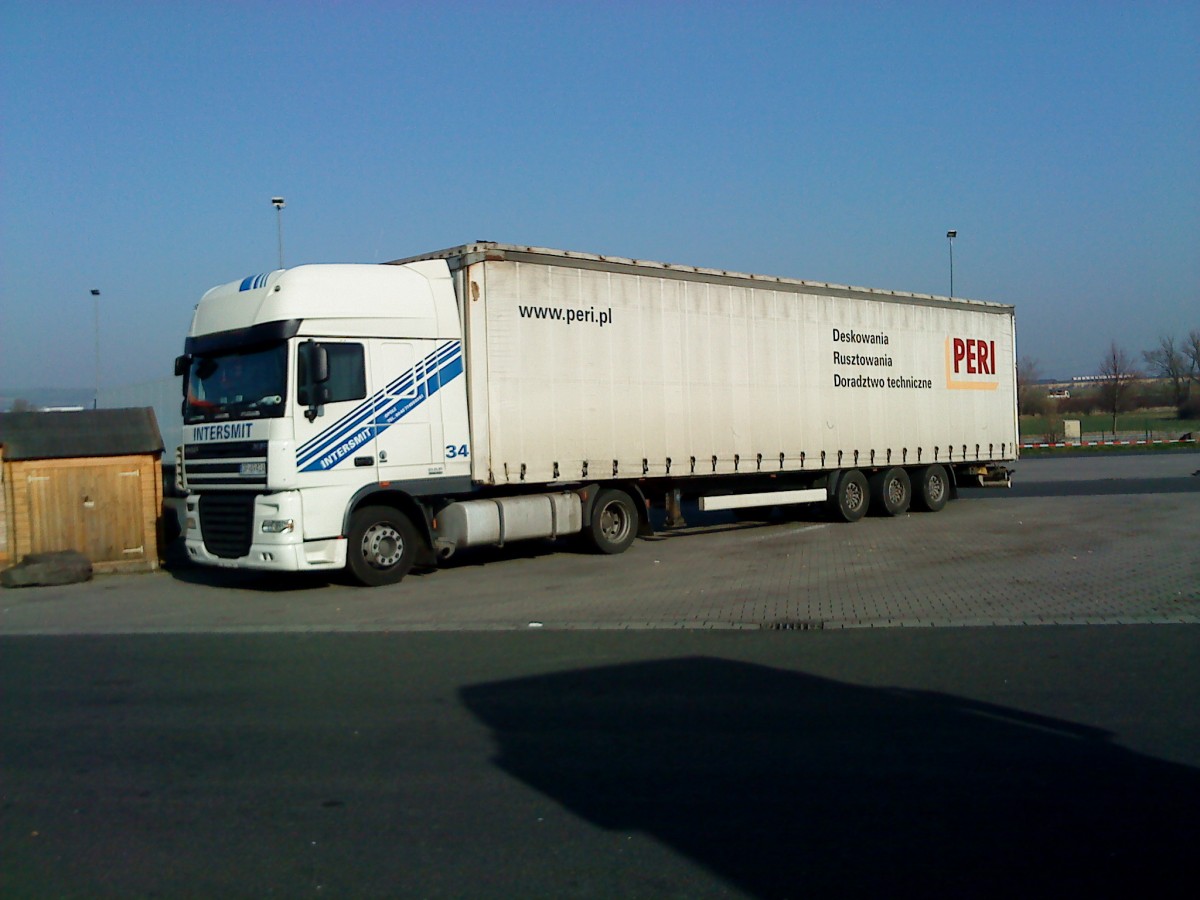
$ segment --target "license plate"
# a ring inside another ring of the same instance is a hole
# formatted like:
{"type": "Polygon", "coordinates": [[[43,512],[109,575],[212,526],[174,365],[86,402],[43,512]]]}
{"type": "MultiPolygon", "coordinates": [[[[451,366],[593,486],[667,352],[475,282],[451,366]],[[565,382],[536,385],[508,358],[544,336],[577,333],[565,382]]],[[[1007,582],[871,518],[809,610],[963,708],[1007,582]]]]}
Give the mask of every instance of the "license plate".
{"type": "Polygon", "coordinates": [[[266,474],[266,462],[245,462],[240,464],[239,469],[240,476],[262,476],[266,474]]]}

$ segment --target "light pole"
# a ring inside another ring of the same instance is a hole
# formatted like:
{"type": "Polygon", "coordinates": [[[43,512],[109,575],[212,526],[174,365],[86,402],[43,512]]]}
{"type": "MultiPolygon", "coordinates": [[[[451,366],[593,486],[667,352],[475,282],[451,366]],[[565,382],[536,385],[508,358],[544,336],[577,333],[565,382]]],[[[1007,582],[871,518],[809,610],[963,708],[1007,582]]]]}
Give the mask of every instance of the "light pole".
{"type": "Polygon", "coordinates": [[[950,272],[950,297],[954,297],[953,257],[953,242],[957,235],[957,230],[949,230],[946,234],[949,244],[950,272]]]}
{"type": "Polygon", "coordinates": [[[100,353],[99,330],[99,299],[101,292],[97,289],[91,289],[90,293],[93,298],[94,306],[94,340],[95,362],[95,381],[94,390],[93,409],[98,408],[98,397],[100,385],[100,353]]]}
{"type": "Polygon", "coordinates": [[[277,226],[279,261],[279,268],[283,270],[284,266],[283,240],[282,233],[282,220],[281,213],[286,204],[284,198],[276,196],[272,198],[271,202],[277,212],[277,226]]]}

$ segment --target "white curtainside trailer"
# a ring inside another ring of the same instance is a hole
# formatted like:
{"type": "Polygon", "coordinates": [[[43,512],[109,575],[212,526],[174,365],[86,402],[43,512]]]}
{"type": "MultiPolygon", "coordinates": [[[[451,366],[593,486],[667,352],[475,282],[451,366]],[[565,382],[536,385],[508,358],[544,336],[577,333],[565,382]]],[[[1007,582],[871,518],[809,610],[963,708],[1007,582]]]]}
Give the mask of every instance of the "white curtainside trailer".
{"type": "Polygon", "coordinates": [[[986,463],[1015,459],[1017,444],[1013,307],[991,303],[857,288],[540,249],[476,245],[436,254],[450,260],[465,313],[467,386],[475,446],[471,476],[484,483],[549,482],[572,478],[634,478],[838,469],[886,464],[986,463]]]}
{"type": "MultiPolygon", "coordinates": [[[[648,507],[665,505],[668,525],[681,521],[680,503],[693,498],[707,510],[825,501],[836,517],[853,522],[870,508],[892,515],[915,506],[939,510],[961,484],[1008,484],[1005,463],[1017,457],[1014,309],[1008,305],[810,282],[538,248],[479,243],[403,259],[384,266],[309,266],[241,282],[242,293],[261,291],[274,306],[278,335],[288,373],[273,415],[297,424],[276,423],[264,436],[293,441],[295,466],[286,472],[268,451],[260,496],[297,490],[307,501],[287,507],[338,524],[296,528],[311,547],[286,555],[288,569],[345,564],[365,583],[396,581],[418,560],[433,561],[465,546],[581,532],[597,550],[618,552],[649,527],[648,507]],[[324,384],[346,382],[347,341],[362,342],[363,394],[341,413],[324,384]],[[388,266],[395,267],[397,293],[384,304],[388,266]],[[401,354],[397,340],[411,336],[414,344],[401,354]],[[398,384],[412,399],[391,401],[398,384]]],[[[240,353],[231,324],[265,328],[270,322],[232,320],[232,285],[204,299],[221,312],[219,334],[195,326],[179,371],[213,375],[205,355],[240,353]]],[[[239,546],[235,565],[282,567],[239,546]]],[[[208,563],[201,521],[188,538],[195,557],[208,563]]],[[[226,457],[196,440],[192,449],[199,460],[226,457]]],[[[211,425],[195,435],[221,438],[211,425]]]]}

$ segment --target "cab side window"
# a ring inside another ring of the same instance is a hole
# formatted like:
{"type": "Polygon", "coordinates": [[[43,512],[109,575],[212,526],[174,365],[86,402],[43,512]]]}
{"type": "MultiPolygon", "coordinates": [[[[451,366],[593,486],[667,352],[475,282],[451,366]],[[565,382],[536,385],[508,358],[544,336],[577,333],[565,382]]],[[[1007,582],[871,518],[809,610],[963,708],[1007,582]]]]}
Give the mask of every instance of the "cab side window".
{"type": "MultiPolygon", "coordinates": [[[[324,343],[323,347],[327,351],[329,363],[329,379],[325,386],[329,392],[328,402],[350,401],[366,398],[365,360],[363,345],[354,343],[324,343]]],[[[307,355],[301,352],[298,356],[297,401],[300,405],[309,405],[307,385],[307,355]]]]}

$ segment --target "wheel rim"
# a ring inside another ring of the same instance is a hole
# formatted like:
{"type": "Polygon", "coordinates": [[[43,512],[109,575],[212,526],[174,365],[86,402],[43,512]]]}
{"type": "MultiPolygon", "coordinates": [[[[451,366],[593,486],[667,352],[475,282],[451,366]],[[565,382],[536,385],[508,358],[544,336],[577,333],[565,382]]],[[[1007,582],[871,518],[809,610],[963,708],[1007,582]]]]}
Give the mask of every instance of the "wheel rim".
{"type": "Polygon", "coordinates": [[[847,509],[853,511],[859,509],[864,501],[865,496],[861,485],[853,480],[847,480],[843,492],[847,509]]]}
{"type": "Polygon", "coordinates": [[[904,501],[906,492],[901,479],[897,478],[892,478],[888,484],[888,501],[892,506],[897,507],[901,505],[904,501]]]}
{"type": "Polygon", "coordinates": [[[936,474],[931,474],[928,480],[927,492],[929,500],[935,503],[940,502],[944,495],[945,491],[945,485],[941,477],[936,474]]]}
{"type": "Polygon", "coordinates": [[[403,539],[398,530],[388,522],[380,522],[369,527],[364,533],[361,545],[362,556],[369,565],[378,569],[387,569],[397,564],[403,555],[404,547],[403,539]]]}
{"type": "Polygon", "coordinates": [[[620,543],[627,535],[631,527],[631,520],[625,507],[620,501],[612,501],[603,507],[600,517],[600,530],[606,540],[612,543],[620,543]]]}

